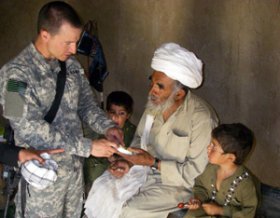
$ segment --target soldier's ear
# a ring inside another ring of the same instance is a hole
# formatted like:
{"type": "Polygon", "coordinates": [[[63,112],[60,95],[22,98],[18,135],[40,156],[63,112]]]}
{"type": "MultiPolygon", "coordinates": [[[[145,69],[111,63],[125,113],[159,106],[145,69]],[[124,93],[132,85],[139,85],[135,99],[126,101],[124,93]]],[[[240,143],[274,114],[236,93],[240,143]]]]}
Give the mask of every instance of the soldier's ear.
{"type": "Polygon", "coordinates": [[[47,31],[42,29],[42,31],[41,29],[39,34],[43,41],[47,42],[48,41],[50,37],[50,33],[47,31]]]}

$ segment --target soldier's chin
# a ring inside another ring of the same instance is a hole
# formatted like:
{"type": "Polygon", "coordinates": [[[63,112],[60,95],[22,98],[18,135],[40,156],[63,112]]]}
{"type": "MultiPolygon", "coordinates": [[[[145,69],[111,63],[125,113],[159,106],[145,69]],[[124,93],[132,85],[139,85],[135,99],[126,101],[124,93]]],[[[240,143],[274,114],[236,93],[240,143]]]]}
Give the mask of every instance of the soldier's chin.
{"type": "Polygon", "coordinates": [[[67,60],[71,55],[66,55],[60,58],[58,58],[59,61],[63,61],[62,62],[67,60]]]}

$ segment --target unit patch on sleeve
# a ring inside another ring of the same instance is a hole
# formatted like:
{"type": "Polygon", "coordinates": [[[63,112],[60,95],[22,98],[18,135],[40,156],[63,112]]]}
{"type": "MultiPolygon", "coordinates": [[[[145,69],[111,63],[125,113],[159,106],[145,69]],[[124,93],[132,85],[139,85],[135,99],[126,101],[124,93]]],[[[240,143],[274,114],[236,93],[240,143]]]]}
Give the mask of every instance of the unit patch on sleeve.
{"type": "Polygon", "coordinates": [[[22,117],[24,105],[24,102],[21,96],[25,94],[26,89],[27,85],[25,82],[19,81],[13,79],[9,79],[6,86],[5,100],[4,109],[4,115],[8,117],[22,117]]]}

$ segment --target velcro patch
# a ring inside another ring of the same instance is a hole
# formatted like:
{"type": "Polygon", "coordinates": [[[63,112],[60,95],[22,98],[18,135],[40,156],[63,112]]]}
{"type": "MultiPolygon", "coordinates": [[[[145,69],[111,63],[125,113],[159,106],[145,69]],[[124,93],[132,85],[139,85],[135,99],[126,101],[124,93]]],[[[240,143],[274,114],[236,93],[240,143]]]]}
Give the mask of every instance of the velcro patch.
{"type": "Polygon", "coordinates": [[[15,79],[10,79],[7,84],[6,89],[7,91],[5,95],[4,114],[7,117],[22,117],[23,113],[24,106],[24,102],[21,96],[22,94],[23,96],[26,90],[27,84],[21,81],[13,80],[15,79]]]}

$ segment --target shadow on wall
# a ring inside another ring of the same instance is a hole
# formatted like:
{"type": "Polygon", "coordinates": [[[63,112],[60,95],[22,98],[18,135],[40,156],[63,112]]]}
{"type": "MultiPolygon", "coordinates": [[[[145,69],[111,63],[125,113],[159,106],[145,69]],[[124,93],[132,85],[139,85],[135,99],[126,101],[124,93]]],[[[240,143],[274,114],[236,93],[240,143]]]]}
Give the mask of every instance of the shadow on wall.
{"type": "Polygon", "coordinates": [[[280,44],[278,39],[280,34],[279,21],[280,23],[279,8],[279,2],[257,1],[218,1],[218,0],[205,5],[205,1],[193,1],[192,10],[191,8],[193,24],[187,29],[192,36],[186,39],[185,44],[199,56],[205,64],[204,83],[200,90],[195,91],[201,96],[211,103],[216,110],[220,118],[222,123],[242,122],[251,128],[255,133],[257,140],[257,145],[247,164],[250,169],[260,178],[262,182],[279,187],[279,167],[274,167],[272,171],[270,166],[279,166],[280,162],[280,145],[277,135],[279,130],[280,122],[278,114],[280,109],[280,101],[278,101],[280,94],[278,90],[280,78],[278,71],[280,58],[280,44]]]}

